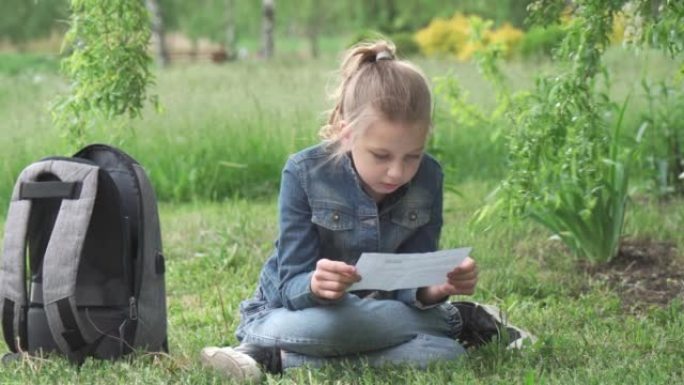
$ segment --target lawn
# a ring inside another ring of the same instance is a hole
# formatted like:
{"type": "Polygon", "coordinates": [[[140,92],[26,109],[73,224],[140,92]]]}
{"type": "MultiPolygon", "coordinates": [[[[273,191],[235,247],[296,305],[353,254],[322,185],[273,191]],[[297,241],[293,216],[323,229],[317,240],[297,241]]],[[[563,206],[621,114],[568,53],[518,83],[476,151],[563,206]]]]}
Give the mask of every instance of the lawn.
{"type": "MultiPolygon", "coordinates": [[[[624,306],[619,295],[607,282],[584,271],[556,241],[550,240],[544,231],[532,225],[520,224],[480,232],[466,225],[488,187],[480,182],[461,185],[461,195],[447,194],[443,248],[472,245],[481,271],[481,280],[474,300],[496,304],[507,310],[513,323],[525,326],[539,337],[539,343],[522,351],[506,351],[494,345],[473,353],[464,361],[439,364],[424,372],[405,368],[330,368],[320,371],[295,370],[281,377],[269,377],[269,383],[340,383],[386,384],[405,383],[425,384],[446,383],[522,383],[531,384],[562,383],[596,383],[609,384],[678,383],[684,379],[681,362],[684,352],[684,317],[681,299],[663,307],[647,306],[637,310],[624,306]]],[[[157,357],[146,356],[116,363],[89,361],[79,371],[62,360],[33,360],[6,368],[0,374],[0,383],[87,383],[98,384],[121,383],[138,384],[161,383],[221,383],[221,378],[200,368],[197,352],[205,345],[235,343],[233,332],[238,321],[237,305],[253,291],[261,264],[270,252],[275,234],[275,203],[268,201],[230,200],[221,203],[161,204],[161,214],[167,262],[167,286],[171,356],[157,357]]],[[[657,202],[634,209],[628,220],[627,235],[644,239],[675,239],[679,246],[684,240],[680,231],[684,218],[682,205],[663,210],[657,202]],[[662,223],[664,210],[669,219],[662,223]]]]}
{"type": "MultiPolygon", "coordinates": [[[[167,271],[170,355],[145,355],[118,362],[87,361],[79,370],[60,359],[32,359],[0,370],[0,384],[113,384],[179,384],[224,383],[223,378],[201,368],[197,353],[205,345],[234,344],[238,302],[252,294],[261,265],[271,251],[277,233],[275,196],[279,171],[287,154],[316,141],[316,127],[326,106],[323,93],[335,60],[328,58],[313,62],[281,61],[273,64],[235,63],[225,66],[180,66],[159,74],[157,91],[166,110],[161,115],[147,110],[144,120],[133,123],[133,132],[113,134],[107,125],[92,133],[93,142],[112,138],[146,166],[161,199],[160,208],[167,271]]],[[[436,130],[442,130],[439,157],[445,165],[449,187],[445,202],[445,225],[441,242],[443,248],[471,246],[480,269],[480,281],[474,300],[495,304],[506,310],[512,323],[525,327],[538,336],[538,343],[521,351],[507,351],[495,345],[476,351],[461,361],[436,364],[423,372],[404,367],[300,369],[266,379],[271,384],[430,384],[453,383],[508,384],[663,384],[684,382],[684,299],[681,293],[671,301],[647,301],[606,273],[580,264],[542,228],[525,221],[471,225],[471,219],[505,170],[505,154],[500,142],[492,142],[493,126],[467,132],[451,126],[438,98],[436,130]]],[[[17,171],[31,160],[54,153],[68,153],[69,147],[51,127],[45,106],[64,85],[50,72],[0,75],[0,147],[4,152],[0,174],[0,195],[7,197],[17,171]]],[[[684,207],[681,200],[658,201],[645,194],[636,183],[626,220],[625,239],[649,245],[671,244],[673,267],[682,266],[684,207]]],[[[487,107],[493,100],[473,66],[435,61],[419,62],[433,78],[454,69],[474,102],[487,107]]],[[[637,82],[641,68],[617,57],[611,63],[621,67],[614,92],[625,93],[637,82]]],[[[550,64],[513,63],[507,69],[517,87],[529,85],[532,75],[550,64]]]]}

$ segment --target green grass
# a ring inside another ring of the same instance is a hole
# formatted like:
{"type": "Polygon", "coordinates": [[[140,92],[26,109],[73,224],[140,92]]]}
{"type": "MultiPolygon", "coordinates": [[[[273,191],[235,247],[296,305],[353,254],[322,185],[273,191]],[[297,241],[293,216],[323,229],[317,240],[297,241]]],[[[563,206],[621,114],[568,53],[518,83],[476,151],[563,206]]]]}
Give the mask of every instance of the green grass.
{"type": "MultiPolygon", "coordinates": [[[[315,61],[305,61],[282,58],[271,63],[251,61],[231,63],[221,66],[204,64],[195,66],[179,65],[158,73],[157,84],[152,91],[160,96],[164,110],[161,114],[148,109],[140,121],[93,122],[95,126],[88,136],[87,141],[114,143],[130,153],[146,167],[161,199],[165,201],[187,201],[233,197],[272,196],[277,189],[280,170],[288,154],[317,142],[317,131],[325,119],[324,112],[329,106],[325,96],[333,81],[333,71],[337,64],[333,57],[329,56],[315,61]]],[[[25,76],[0,76],[0,134],[0,147],[5,152],[0,164],[0,206],[4,206],[14,180],[22,168],[32,161],[53,154],[67,155],[74,151],[54,128],[47,109],[58,93],[67,89],[59,77],[47,74],[36,80],[25,76]]],[[[502,146],[489,140],[493,127],[465,133],[449,124],[449,118],[439,109],[437,120],[442,151],[439,156],[451,170],[454,180],[490,178],[500,172],[503,161],[502,146]],[[486,151],[490,156],[484,159],[479,155],[486,151]]],[[[472,65],[457,64],[468,86],[476,87],[477,72],[472,65]]],[[[431,76],[445,73],[450,63],[425,61],[425,66],[431,76]]]]}
{"type": "Polygon", "coordinates": [[[47,72],[50,73],[56,73],[59,67],[58,60],[55,56],[33,53],[8,53],[0,52],[0,74],[10,75],[27,74],[34,74],[47,72]]]}
{"type": "MultiPolygon", "coordinates": [[[[281,377],[268,377],[268,384],[392,384],[403,383],[424,384],[449,383],[506,384],[514,383],[539,384],[599,383],[607,384],[680,383],[684,378],[680,363],[684,352],[684,306],[679,301],[664,309],[654,308],[639,316],[624,312],[616,294],[602,282],[586,276],[560,246],[538,227],[527,223],[512,224],[483,231],[466,226],[489,186],[480,182],[460,184],[461,196],[447,194],[442,248],[472,245],[481,273],[475,300],[496,304],[507,310],[513,323],[526,327],[539,337],[539,342],[525,350],[512,352],[490,345],[461,361],[436,364],[423,372],[404,367],[326,369],[311,371],[297,369],[281,377]]],[[[40,383],[144,384],[153,383],[223,383],[220,377],[200,367],[198,353],[203,346],[236,343],[233,334],[238,321],[237,309],[240,301],[250,296],[255,286],[261,265],[271,251],[276,232],[276,206],[274,201],[231,200],[221,203],[161,204],[161,215],[167,261],[167,285],[170,347],[169,357],[136,357],[134,361],[107,362],[87,361],[80,371],[59,358],[47,361],[40,360],[16,364],[0,371],[0,384],[40,383]]],[[[628,220],[629,233],[656,238],[663,234],[672,234],[681,245],[684,207],[680,202],[665,206],[655,202],[646,202],[628,220]],[[657,222],[666,211],[668,220],[657,222]]]]}
{"type": "MultiPolygon", "coordinates": [[[[147,109],[142,120],[99,122],[95,120],[87,141],[112,143],[126,150],[147,168],[161,201],[219,200],[231,197],[272,196],[277,188],[280,170],[288,154],[316,142],[318,128],[326,118],[323,111],[330,106],[324,95],[333,85],[333,73],[338,63],[333,55],[326,55],[315,61],[286,55],[271,62],[253,61],[234,62],[219,66],[209,64],[179,65],[157,72],[157,83],[150,92],[159,95],[164,111],[160,113],[147,109]]],[[[64,80],[50,71],[8,75],[0,73],[0,148],[4,152],[0,164],[0,211],[4,211],[15,177],[28,163],[49,155],[68,155],[75,151],[52,125],[49,112],[50,103],[67,90],[64,80]]],[[[447,170],[447,184],[455,184],[468,180],[491,180],[500,178],[505,169],[505,151],[501,139],[492,142],[492,137],[499,127],[488,126],[464,128],[455,126],[440,95],[436,95],[435,130],[436,140],[432,148],[447,170]]],[[[416,59],[431,79],[452,72],[459,80],[472,102],[488,110],[494,104],[492,89],[482,78],[473,64],[416,59]]],[[[675,67],[656,56],[643,63],[623,53],[615,52],[608,56],[609,63],[616,68],[615,91],[619,94],[635,88],[646,64],[656,66],[651,77],[662,78],[672,73],[675,67]]],[[[536,73],[550,71],[552,63],[511,62],[505,68],[513,88],[529,88],[536,73]]],[[[630,127],[638,127],[638,104],[630,107],[630,127]]]]}

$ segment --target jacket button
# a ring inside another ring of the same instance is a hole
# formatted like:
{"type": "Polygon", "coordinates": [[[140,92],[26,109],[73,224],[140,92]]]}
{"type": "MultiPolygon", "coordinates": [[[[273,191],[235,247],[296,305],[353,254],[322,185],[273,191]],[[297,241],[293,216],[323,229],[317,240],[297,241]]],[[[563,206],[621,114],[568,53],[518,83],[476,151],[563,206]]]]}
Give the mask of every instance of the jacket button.
{"type": "Polygon", "coordinates": [[[417,218],[417,213],[414,211],[413,211],[409,213],[409,218],[411,221],[415,221],[417,218]]]}
{"type": "Polygon", "coordinates": [[[332,221],[338,222],[340,218],[340,215],[337,213],[333,213],[332,219],[334,220],[332,221]]]}

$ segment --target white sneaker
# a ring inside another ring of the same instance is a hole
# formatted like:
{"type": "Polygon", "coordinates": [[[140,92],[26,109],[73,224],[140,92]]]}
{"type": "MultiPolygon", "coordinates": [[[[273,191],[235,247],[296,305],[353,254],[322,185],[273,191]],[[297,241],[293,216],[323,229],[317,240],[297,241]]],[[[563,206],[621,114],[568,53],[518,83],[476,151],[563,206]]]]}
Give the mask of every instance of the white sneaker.
{"type": "Polygon", "coordinates": [[[206,347],[201,350],[200,357],[204,365],[212,368],[232,379],[239,383],[248,383],[260,381],[263,377],[263,373],[257,361],[247,354],[230,347],[206,347]]]}

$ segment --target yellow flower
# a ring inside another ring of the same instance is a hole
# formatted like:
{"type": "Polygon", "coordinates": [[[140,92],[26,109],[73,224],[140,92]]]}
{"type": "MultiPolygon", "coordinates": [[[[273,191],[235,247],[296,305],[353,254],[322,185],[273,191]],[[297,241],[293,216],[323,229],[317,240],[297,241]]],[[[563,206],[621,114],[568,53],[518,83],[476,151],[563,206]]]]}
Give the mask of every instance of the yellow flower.
{"type": "Polygon", "coordinates": [[[613,43],[618,43],[622,42],[623,38],[624,38],[627,21],[625,14],[622,12],[616,12],[613,16],[612,32],[610,36],[610,41],[613,43]]]}
{"type": "MultiPolygon", "coordinates": [[[[430,56],[441,55],[454,57],[462,61],[471,59],[474,53],[487,47],[491,44],[498,44],[506,57],[510,57],[523,37],[523,32],[506,22],[498,29],[489,28],[483,31],[479,39],[475,37],[470,17],[461,13],[457,13],[447,20],[439,18],[435,19],[426,27],[416,33],[415,38],[423,54],[430,56]]],[[[475,17],[478,25],[488,22],[475,17]]]]}

